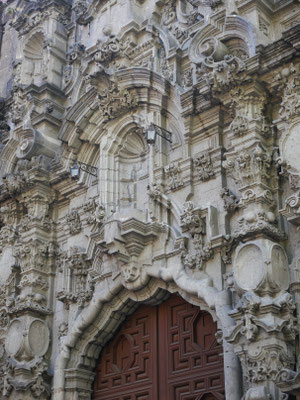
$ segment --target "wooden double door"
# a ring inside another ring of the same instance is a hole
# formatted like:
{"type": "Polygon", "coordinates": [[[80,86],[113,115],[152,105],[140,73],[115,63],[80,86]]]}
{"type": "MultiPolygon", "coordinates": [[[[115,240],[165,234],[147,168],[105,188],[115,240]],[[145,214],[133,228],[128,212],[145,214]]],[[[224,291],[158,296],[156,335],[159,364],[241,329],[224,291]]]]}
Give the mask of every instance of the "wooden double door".
{"type": "Polygon", "coordinates": [[[222,353],[222,346],[217,344],[215,336],[216,330],[216,325],[209,314],[190,304],[177,295],[171,295],[168,300],[157,306],[151,306],[141,305],[132,315],[127,318],[114,338],[105,347],[102,352],[98,363],[94,387],[93,400],[212,400],[225,399],[224,390],[224,373],[222,353]]]}

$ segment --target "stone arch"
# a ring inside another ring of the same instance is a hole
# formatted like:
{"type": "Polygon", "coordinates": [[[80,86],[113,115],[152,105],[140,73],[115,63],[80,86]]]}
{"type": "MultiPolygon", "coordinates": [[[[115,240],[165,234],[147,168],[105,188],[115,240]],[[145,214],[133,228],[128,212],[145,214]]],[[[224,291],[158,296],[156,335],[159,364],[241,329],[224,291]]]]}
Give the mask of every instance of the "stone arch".
{"type": "MultiPolygon", "coordinates": [[[[96,88],[91,88],[79,98],[73,106],[68,111],[66,115],[65,122],[60,129],[59,138],[74,148],[78,148],[80,143],[80,139],[88,140],[92,143],[99,144],[99,132],[106,133],[109,127],[117,121],[122,121],[123,116],[130,114],[135,123],[139,123],[137,112],[145,111],[149,115],[160,111],[166,114],[168,120],[172,121],[172,125],[175,129],[176,142],[182,142],[178,128],[179,123],[178,118],[178,106],[175,105],[176,91],[167,86],[164,79],[159,75],[143,68],[134,67],[119,71],[115,74],[114,78],[121,92],[125,89],[132,93],[135,97],[137,103],[135,107],[128,106],[128,112],[124,109],[123,113],[112,117],[108,121],[103,119],[101,107],[99,109],[95,104],[98,93],[96,88]],[[155,90],[150,90],[151,85],[153,80],[155,80],[155,90]]],[[[181,128],[184,128],[183,123],[181,128]]]]}
{"type": "MultiPolygon", "coordinates": [[[[56,400],[72,399],[72,392],[84,392],[88,400],[94,378],[93,371],[102,348],[114,335],[120,325],[141,303],[150,304],[158,304],[168,297],[169,293],[177,293],[188,302],[200,306],[202,310],[209,312],[217,323],[219,328],[225,337],[233,322],[228,314],[229,303],[222,292],[217,291],[212,285],[209,279],[195,280],[188,276],[180,266],[178,271],[173,271],[173,276],[169,276],[161,270],[149,274],[153,278],[140,288],[135,289],[124,287],[120,275],[114,278],[110,277],[102,281],[96,286],[93,297],[89,305],[81,312],[68,335],[63,339],[60,353],[56,362],[54,381],[54,395],[56,400]]],[[[239,366],[231,346],[223,339],[224,353],[225,379],[227,388],[232,395],[231,400],[240,400],[239,381],[239,366]]]]}
{"type": "MultiPolygon", "coordinates": [[[[83,389],[82,384],[82,371],[89,371],[89,377],[92,374],[101,351],[104,346],[114,335],[118,328],[128,315],[132,314],[141,303],[152,305],[160,304],[172,293],[177,293],[188,302],[198,306],[202,309],[210,313],[220,329],[222,324],[215,310],[210,309],[207,304],[196,295],[180,288],[180,287],[173,282],[168,283],[160,279],[152,279],[148,284],[140,290],[136,291],[129,290],[118,284],[113,285],[105,294],[98,292],[93,298],[90,305],[83,312],[79,318],[82,322],[76,321],[71,332],[65,339],[62,347],[62,351],[57,361],[55,377],[55,398],[60,399],[72,399],[71,394],[74,390],[79,391],[83,389]],[[66,380],[64,384],[67,389],[63,395],[59,389],[61,374],[61,372],[66,380]]],[[[85,383],[85,388],[89,393],[93,379],[90,377],[89,381],[85,383]]]]}

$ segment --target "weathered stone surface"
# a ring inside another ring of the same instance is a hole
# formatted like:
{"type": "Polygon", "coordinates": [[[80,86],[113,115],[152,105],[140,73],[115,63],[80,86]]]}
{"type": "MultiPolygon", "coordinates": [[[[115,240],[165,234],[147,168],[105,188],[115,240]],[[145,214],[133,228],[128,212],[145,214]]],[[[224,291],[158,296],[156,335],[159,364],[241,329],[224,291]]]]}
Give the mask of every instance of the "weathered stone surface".
{"type": "Polygon", "coordinates": [[[300,218],[300,75],[299,52],[300,13],[298,5],[288,0],[278,2],[215,0],[209,2],[174,0],[72,0],[11,0],[0,3],[0,390],[2,399],[90,399],[96,363],[102,348],[138,303],[158,304],[174,291],[213,315],[218,325],[218,340],[223,341],[226,400],[282,400],[300,393],[299,365],[300,257],[298,249],[300,218]],[[149,137],[153,126],[156,133],[155,139],[149,137]]]}

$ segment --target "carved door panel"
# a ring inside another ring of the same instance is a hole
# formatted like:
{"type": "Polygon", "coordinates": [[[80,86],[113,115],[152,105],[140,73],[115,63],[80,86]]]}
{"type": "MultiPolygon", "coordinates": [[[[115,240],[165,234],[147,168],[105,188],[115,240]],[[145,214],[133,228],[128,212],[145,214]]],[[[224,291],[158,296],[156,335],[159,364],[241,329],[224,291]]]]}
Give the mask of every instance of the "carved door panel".
{"type": "Polygon", "coordinates": [[[156,372],[157,364],[157,308],[143,305],[131,316],[129,316],[122,326],[120,331],[116,336],[103,350],[97,370],[94,388],[94,399],[117,400],[144,400],[157,399],[157,376],[156,372]]]}
{"type": "Polygon", "coordinates": [[[199,308],[188,303],[178,296],[171,296],[168,300],[159,306],[159,366],[163,366],[160,370],[160,399],[167,400],[200,400],[225,399],[224,394],[224,376],[222,352],[222,346],[217,344],[215,336],[217,328],[209,313],[200,310],[199,308]]]}
{"type": "Polygon", "coordinates": [[[99,360],[94,387],[94,399],[109,400],[218,400],[225,399],[223,369],[222,346],[217,344],[215,337],[216,325],[209,314],[188,303],[178,296],[172,295],[167,301],[156,307],[140,306],[137,311],[126,319],[119,332],[111,342],[106,345],[99,360]]]}

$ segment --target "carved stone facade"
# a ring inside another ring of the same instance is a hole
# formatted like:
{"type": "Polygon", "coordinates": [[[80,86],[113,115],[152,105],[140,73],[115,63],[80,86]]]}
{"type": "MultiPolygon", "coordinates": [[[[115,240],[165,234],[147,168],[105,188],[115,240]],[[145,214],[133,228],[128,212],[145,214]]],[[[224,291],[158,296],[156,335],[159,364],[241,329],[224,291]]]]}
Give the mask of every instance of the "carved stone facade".
{"type": "MultiPolygon", "coordinates": [[[[114,335],[123,320],[141,303],[158,304],[175,292],[212,315],[218,326],[218,341],[223,343],[226,400],[267,400],[300,399],[300,366],[299,339],[300,317],[300,163],[300,5],[288,0],[198,0],[7,0],[0,5],[0,399],[51,399],[58,400],[91,399],[96,364],[101,350],[114,335]],[[151,123],[157,128],[155,141],[147,140],[151,123]]],[[[209,393],[201,393],[199,399],[213,398],[209,393]]]]}

